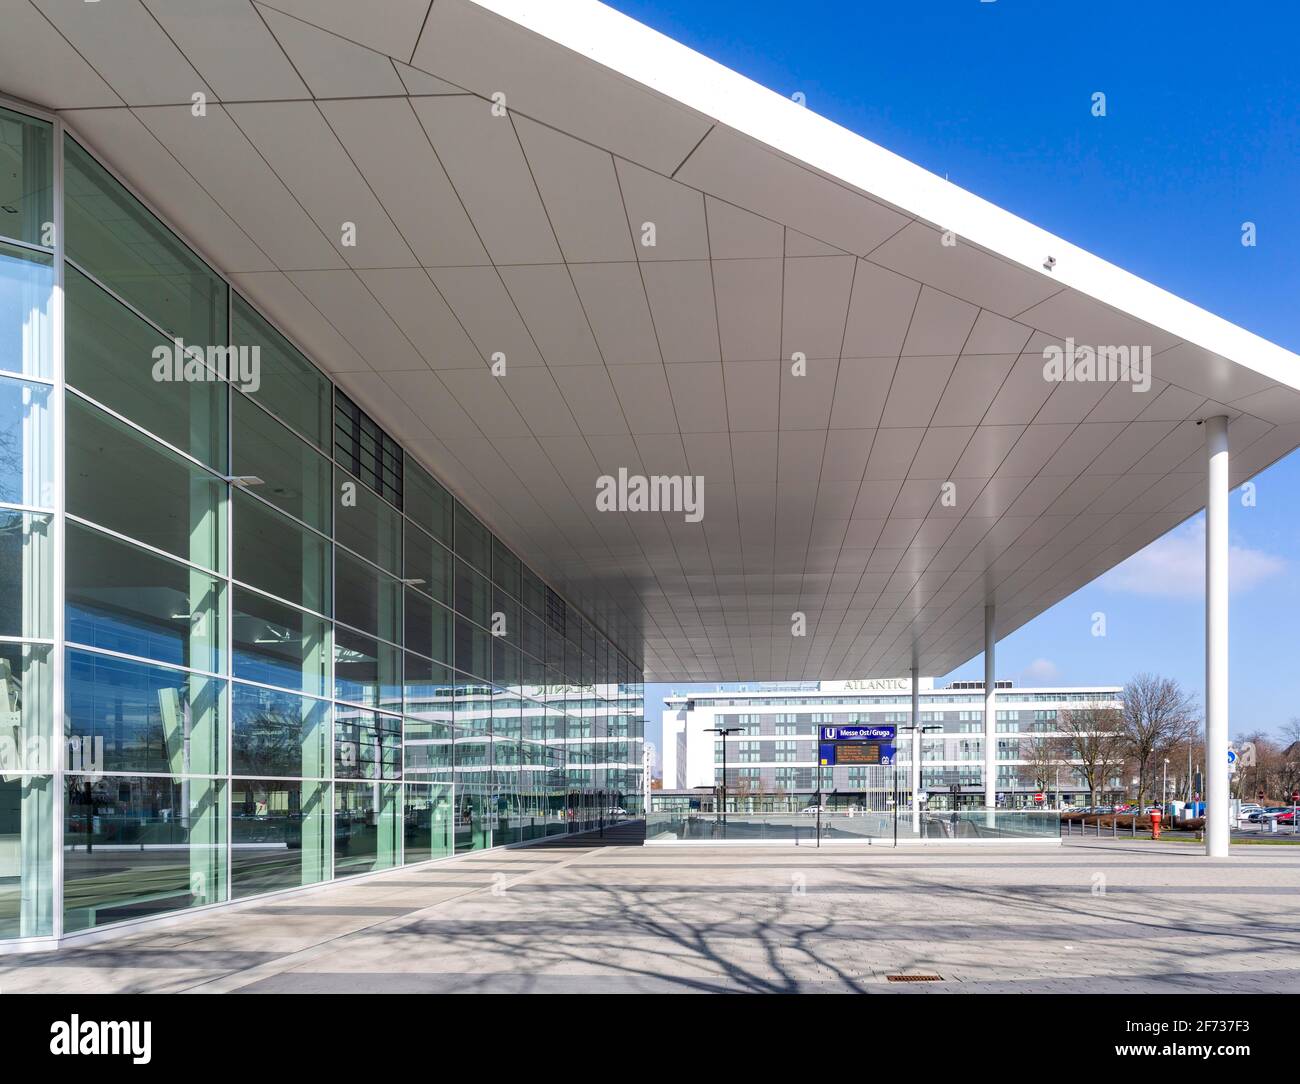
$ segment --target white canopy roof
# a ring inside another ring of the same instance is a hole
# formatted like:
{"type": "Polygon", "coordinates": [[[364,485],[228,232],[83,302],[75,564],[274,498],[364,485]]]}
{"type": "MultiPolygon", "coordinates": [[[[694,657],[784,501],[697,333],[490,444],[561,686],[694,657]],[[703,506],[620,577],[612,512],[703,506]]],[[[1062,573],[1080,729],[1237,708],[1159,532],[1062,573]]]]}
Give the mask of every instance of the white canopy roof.
{"type": "Polygon", "coordinates": [[[1204,507],[1203,416],[1229,415],[1234,486],[1300,444],[1300,359],[1007,213],[592,0],[111,0],[7,0],[0,46],[0,91],[52,109],[526,559],[644,660],[648,679],[811,679],[950,670],[982,650],[984,603],[995,600],[1003,636],[1204,507]],[[619,471],[704,477],[706,514],[598,512],[596,478],[619,471]],[[1153,384],[1046,381],[1043,350],[1068,338],[1085,345],[1151,347],[1153,384]],[[356,247],[341,245],[342,223],[356,223],[356,247]],[[793,613],[806,614],[807,636],[791,635],[793,613]],[[192,114],[194,93],[207,96],[206,117],[192,114]]]}

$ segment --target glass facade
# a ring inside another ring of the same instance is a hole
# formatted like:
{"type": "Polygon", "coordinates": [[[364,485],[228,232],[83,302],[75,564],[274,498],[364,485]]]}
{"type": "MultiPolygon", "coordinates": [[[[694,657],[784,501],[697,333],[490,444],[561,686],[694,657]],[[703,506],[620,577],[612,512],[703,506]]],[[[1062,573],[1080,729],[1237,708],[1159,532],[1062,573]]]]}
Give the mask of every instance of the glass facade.
{"type": "Polygon", "coordinates": [[[0,940],[45,938],[592,827],[610,813],[640,814],[644,695],[639,668],[592,622],[553,591],[356,404],[70,136],[47,120],[0,108],[0,206],[0,285],[0,826],[0,940]],[[241,382],[234,357],[253,359],[258,380],[241,382]],[[55,347],[61,285],[63,351],[55,347]]]}

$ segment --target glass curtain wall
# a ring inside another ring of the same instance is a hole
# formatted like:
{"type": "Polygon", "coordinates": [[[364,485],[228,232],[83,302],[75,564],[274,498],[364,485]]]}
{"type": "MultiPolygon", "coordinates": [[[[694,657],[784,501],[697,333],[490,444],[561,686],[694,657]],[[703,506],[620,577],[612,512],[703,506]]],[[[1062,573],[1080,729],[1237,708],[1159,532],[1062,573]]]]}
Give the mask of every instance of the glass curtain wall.
{"type": "Polygon", "coordinates": [[[609,817],[639,814],[643,710],[640,671],[597,627],[562,599],[69,135],[62,146],[62,244],[56,248],[56,130],[50,122],[0,108],[0,490],[0,939],[48,937],[590,827],[609,817]],[[61,270],[65,349],[55,357],[53,318],[61,270]]]}

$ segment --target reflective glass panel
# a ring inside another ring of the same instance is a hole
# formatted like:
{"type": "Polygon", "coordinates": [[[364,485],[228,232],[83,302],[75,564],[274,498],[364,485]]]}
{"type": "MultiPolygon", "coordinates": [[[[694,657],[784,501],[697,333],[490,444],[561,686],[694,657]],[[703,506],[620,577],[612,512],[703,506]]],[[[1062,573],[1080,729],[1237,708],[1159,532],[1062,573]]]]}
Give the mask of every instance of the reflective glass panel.
{"type": "Polygon", "coordinates": [[[320,782],[247,780],[231,780],[231,877],[232,899],[317,883],[328,879],[330,855],[329,832],[329,783],[320,782]]]}
{"type": "Polygon", "coordinates": [[[329,774],[330,706],[327,702],[276,690],[236,683],[232,686],[232,775],[327,778],[329,774]]]}
{"type": "Polygon", "coordinates": [[[70,650],[67,657],[67,771],[144,772],[170,774],[221,774],[225,771],[224,681],[176,670],[84,651],[70,650]]]}
{"type": "Polygon", "coordinates": [[[70,641],[208,672],[222,672],[224,629],[223,582],[207,574],[68,521],[66,544],[67,636],[70,641]]]}
{"type": "Polygon", "coordinates": [[[227,484],[220,478],[167,449],[71,393],[66,398],[67,438],[67,511],[188,561],[220,572],[224,571],[225,525],[227,484]]]}
{"type": "Polygon", "coordinates": [[[64,883],[64,929],[71,932],[224,901],[225,897],[226,824],[225,781],[202,778],[67,775],[65,779],[63,851],[64,883]]]}
{"type": "Polygon", "coordinates": [[[217,275],[72,139],[65,140],[65,228],[67,255],[159,326],[182,339],[186,346],[206,347],[226,343],[226,285],[217,275]]]}

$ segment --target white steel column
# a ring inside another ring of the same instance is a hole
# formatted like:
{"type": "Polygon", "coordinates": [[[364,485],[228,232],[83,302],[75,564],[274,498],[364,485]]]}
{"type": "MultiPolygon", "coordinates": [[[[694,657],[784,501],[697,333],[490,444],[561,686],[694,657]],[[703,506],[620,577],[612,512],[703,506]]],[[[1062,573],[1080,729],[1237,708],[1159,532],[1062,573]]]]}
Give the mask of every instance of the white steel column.
{"type": "Polygon", "coordinates": [[[911,791],[912,831],[914,836],[919,835],[919,813],[920,809],[919,796],[921,781],[921,766],[922,744],[919,715],[918,667],[914,666],[910,669],[911,687],[911,711],[912,737],[911,764],[911,791]]]}
{"type": "Polygon", "coordinates": [[[1207,779],[1205,837],[1207,856],[1224,858],[1229,854],[1230,827],[1228,820],[1228,534],[1229,464],[1228,421],[1226,415],[1205,419],[1207,463],[1206,582],[1206,769],[1207,779]]]}
{"type": "Polygon", "coordinates": [[[985,635],[984,651],[985,673],[984,737],[984,773],[985,807],[991,810],[996,807],[997,761],[996,756],[996,717],[995,666],[996,647],[995,634],[995,604],[987,603],[985,609],[984,631],[985,635]]]}

